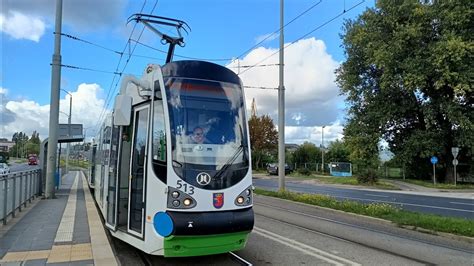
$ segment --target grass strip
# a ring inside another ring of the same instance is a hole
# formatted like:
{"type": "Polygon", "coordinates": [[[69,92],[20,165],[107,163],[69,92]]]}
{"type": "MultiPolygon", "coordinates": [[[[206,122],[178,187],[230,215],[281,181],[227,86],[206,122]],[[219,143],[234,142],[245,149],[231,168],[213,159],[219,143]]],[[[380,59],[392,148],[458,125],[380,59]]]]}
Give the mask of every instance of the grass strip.
{"type": "Polygon", "coordinates": [[[418,185],[431,188],[444,189],[474,189],[474,185],[470,184],[459,184],[459,183],[455,186],[454,184],[442,183],[437,183],[436,185],[431,181],[421,180],[407,179],[403,180],[399,179],[401,181],[418,185]]]}
{"type": "Polygon", "coordinates": [[[375,203],[365,204],[354,201],[346,200],[341,201],[329,196],[313,194],[305,194],[286,191],[282,192],[278,192],[259,189],[257,188],[254,192],[260,195],[275,197],[333,209],[379,218],[391,221],[400,226],[412,226],[416,228],[422,228],[433,231],[440,232],[450,233],[463,236],[474,237],[474,220],[469,220],[461,218],[446,217],[437,215],[418,213],[404,210],[386,203],[375,203]]]}

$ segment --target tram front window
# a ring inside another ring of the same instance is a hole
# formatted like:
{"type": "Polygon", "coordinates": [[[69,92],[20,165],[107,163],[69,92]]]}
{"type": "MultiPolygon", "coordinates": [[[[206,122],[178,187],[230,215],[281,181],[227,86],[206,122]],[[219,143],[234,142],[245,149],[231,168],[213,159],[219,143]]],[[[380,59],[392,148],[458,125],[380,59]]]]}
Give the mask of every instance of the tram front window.
{"type": "Polygon", "coordinates": [[[165,79],[172,140],[172,153],[173,167],[176,173],[180,178],[193,185],[207,189],[215,190],[229,187],[239,182],[247,174],[249,164],[247,150],[247,130],[245,124],[245,112],[241,87],[235,84],[222,82],[172,78],[165,79]],[[196,177],[203,171],[212,177],[209,184],[199,184],[196,177]]]}

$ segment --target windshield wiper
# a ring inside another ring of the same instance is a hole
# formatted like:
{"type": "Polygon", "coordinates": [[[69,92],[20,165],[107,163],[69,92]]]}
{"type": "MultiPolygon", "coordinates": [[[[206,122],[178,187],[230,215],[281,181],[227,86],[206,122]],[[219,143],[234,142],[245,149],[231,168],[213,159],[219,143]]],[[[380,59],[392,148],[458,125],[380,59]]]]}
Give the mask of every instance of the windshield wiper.
{"type": "Polygon", "coordinates": [[[239,156],[240,154],[244,149],[244,145],[240,145],[236,151],[234,153],[224,165],[214,176],[213,179],[217,179],[221,177],[221,176],[233,163],[239,156]]]}

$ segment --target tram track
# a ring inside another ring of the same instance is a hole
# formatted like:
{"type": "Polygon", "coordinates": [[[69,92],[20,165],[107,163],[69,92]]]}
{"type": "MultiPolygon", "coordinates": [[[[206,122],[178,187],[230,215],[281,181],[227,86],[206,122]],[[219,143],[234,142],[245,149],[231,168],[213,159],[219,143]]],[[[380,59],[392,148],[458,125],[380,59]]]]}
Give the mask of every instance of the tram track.
{"type": "Polygon", "coordinates": [[[244,259],[236,254],[232,252],[227,253],[230,255],[233,260],[238,262],[241,265],[252,266],[253,264],[244,259]]]}
{"type": "MultiPolygon", "coordinates": [[[[411,257],[396,251],[372,245],[366,242],[358,241],[352,238],[346,237],[339,234],[329,233],[292,222],[277,218],[274,216],[266,215],[256,210],[255,215],[263,217],[272,221],[312,233],[333,239],[362,246],[379,252],[406,259],[419,263],[427,265],[435,265],[435,263],[425,260],[411,257]]],[[[324,217],[290,209],[270,204],[254,202],[254,205],[268,208],[309,218],[327,222],[345,226],[351,228],[368,231],[374,233],[386,235],[420,243],[427,245],[432,245],[437,247],[449,249],[470,254],[472,254],[472,251],[460,248],[424,241],[420,239],[398,235],[388,232],[345,222],[335,220],[324,217]]]]}
{"type": "Polygon", "coordinates": [[[220,254],[208,256],[199,257],[204,260],[200,263],[196,263],[196,258],[189,257],[181,258],[167,258],[156,256],[151,255],[137,249],[136,248],[135,254],[139,257],[144,266],[163,265],[187,265],[192,264],[215,265],[229,265],[229,261],[234,262],[231,264],[246,266],[252,266],[253,264],[235,253],[231,252],[224,254],[220,254]]]}
{"type": "MultiPolygon", "coordinates": [[[[474,251],[436,243],[429,242],[418,238],[403,236],[388,232],[364,226],[357,225],[339,221],[316,215],[301,212],[292,210],[287,208],[282,208],[282,207],[269,204],[255,203],[253,205],[258,205],[275,209],[311,218],[322,220],[328,222],[337,224],[353,228],[355,228],[386,235],[403,239],[429,245],[458,251],[467,253],[471,253],[474,251]]],[[[350,242],[355,242],[352,240],[350,240],[323,232],[317,231],[317,233],[325,236],[341,240],[349,241],[350,242]]],[[[275,218],[269,217],[265,217],[273,219],[275,218]]]]}

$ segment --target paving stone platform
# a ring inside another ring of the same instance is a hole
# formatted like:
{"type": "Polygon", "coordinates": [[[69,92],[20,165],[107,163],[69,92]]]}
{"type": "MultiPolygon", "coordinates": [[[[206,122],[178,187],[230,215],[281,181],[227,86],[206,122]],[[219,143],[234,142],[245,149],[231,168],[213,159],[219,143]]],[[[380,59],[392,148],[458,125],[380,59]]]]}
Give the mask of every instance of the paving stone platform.
{"type": "Polygon", "coordinates": [[[39,198],[33,203],[33,207],[29,208],[27,212],[8,222],[14,224],[9,226],[8,230],[0,235],[0,265],[118,265],[106,235],[97,210],[87,187],[87,182],[82,172],[73,171],[63,176],[61,186],[56,192],[56,199],[47,200],[39,198]]]}

